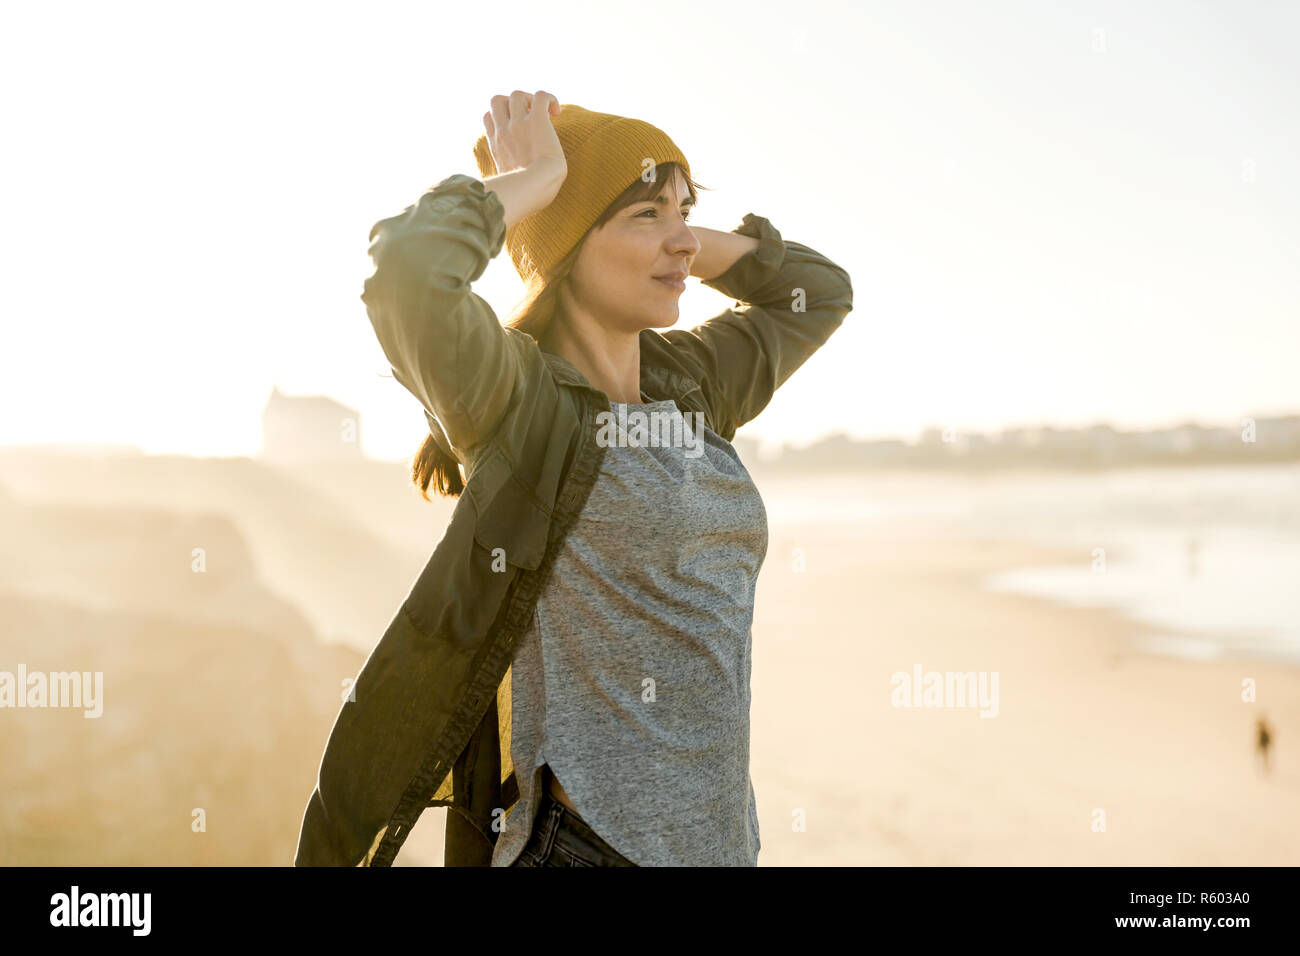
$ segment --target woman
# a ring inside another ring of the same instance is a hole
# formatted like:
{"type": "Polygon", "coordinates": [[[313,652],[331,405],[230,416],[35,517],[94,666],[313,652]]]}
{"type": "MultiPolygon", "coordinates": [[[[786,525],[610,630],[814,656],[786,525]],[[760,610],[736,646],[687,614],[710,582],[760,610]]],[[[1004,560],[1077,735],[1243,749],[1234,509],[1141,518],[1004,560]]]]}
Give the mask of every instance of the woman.
{"type": "Polygon", "coordinates": [[[749,766],[750,631],[755,585],[768,543],[764,505],[729,440],[839,325],[852,304],[845,270],[751,214],[731,233],[686,225],[698,193],[685,158],[668,137],[648,124],[519,92],[494,98],[475,152],[483,180],[450,176],[404,213],[372,229],[375,270],[362,297],[395,377],[424,404],[431,431],[413,465],[420,490],[463,496],[435,556],[360,675],[335,727],[304,822],[297,863],[355,862],[365,838],[371,865],[386,865],[424,806],[448,806],[447,862],[495,865],[755,865],[761,842],[749,766]],[[530,293],[506,327],[469,288],[504,242],[530,293]],[[689,274],[746,304],[690,330],[655,331],[677,323],[679,295],[689,274]]]}

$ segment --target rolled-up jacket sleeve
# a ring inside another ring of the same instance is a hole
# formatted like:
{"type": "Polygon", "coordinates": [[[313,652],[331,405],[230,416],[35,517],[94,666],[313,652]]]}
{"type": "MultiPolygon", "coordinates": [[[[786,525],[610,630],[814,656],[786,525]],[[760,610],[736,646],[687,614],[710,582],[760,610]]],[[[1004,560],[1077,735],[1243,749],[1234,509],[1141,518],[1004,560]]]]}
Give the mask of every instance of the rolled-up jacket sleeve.
{"type": "Polygon", "coordinates": [[[701,283],[737,300],[733,307],[690,329],[675,329],[661,334],[671,345],[689,355],[701,372],[701,385],[710,396],[727,436],[762,412],[776,391],[832,335],[852,308],[852,285],[847,271],[807,245],[784,239],[768,219],[749,212],[733,232],[759,239],[758,247],[737,259],[724,273],[701,283]]]}
{"type": "Polygon", "coordinates": [[[376,335],[396,379],[439,421],[453,447],[463,451],[489,438],[509,407],[522,364],[518,334],[504,328],[488,303],[471,290],[470,283],[476,281],[503,246],[505,235],[504,209],[497,194],[486,189],[482,180],[456,173],[439,182],[398,215],[378,221],[371,230],[369,252],[375,268],[361,296],[376,335]]]}

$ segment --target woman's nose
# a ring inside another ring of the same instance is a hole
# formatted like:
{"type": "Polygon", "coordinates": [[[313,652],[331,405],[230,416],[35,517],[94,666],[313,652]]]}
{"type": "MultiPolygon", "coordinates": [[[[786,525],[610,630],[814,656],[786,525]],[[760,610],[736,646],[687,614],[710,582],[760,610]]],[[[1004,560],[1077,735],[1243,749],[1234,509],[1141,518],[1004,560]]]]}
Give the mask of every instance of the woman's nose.
{"type": "Polygon", "coordinates": [[[678,229],[674,233],[671,241],[673,249],[679,252],[686,252],[693,256],[700,251],[701,245],[698,239],[684,220],[679,223],[678,229]]]}

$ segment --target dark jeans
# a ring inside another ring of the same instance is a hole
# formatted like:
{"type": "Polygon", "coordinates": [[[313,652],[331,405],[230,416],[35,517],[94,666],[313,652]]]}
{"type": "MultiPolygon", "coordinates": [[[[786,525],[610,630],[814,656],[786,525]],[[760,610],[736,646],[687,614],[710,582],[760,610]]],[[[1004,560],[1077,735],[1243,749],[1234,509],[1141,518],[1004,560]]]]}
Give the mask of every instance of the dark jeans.
{"type": "Polygon", "coordinates": [[[585,866],[636,866],[598,836],[586,821],[544,789],[530,838],[512,866],[522,867],[585,866]]]}

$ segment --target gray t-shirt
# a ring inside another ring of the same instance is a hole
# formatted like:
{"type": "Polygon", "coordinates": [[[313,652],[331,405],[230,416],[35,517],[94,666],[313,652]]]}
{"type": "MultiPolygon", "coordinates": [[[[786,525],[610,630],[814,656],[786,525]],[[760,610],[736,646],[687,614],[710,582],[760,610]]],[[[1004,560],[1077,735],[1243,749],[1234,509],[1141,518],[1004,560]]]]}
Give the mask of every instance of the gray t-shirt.
{"type": "Polygon", "coordinates": [[[756,803],[749,771],[750,666],[754,587],[768,544],[767,515],[758,491],[732,446],[691,414],[683,415],[672,400],[639,404],[614,403],[602,437],[607,453],[587,503],[568,535],[512,664],[512,757],[521,794],[500,832],[491,865],[510,866],[528,840],[542,794],[542,765],[547,762],[583,818],[613,849],[642,866],[754,866],[760,847],[756,803]]]}

